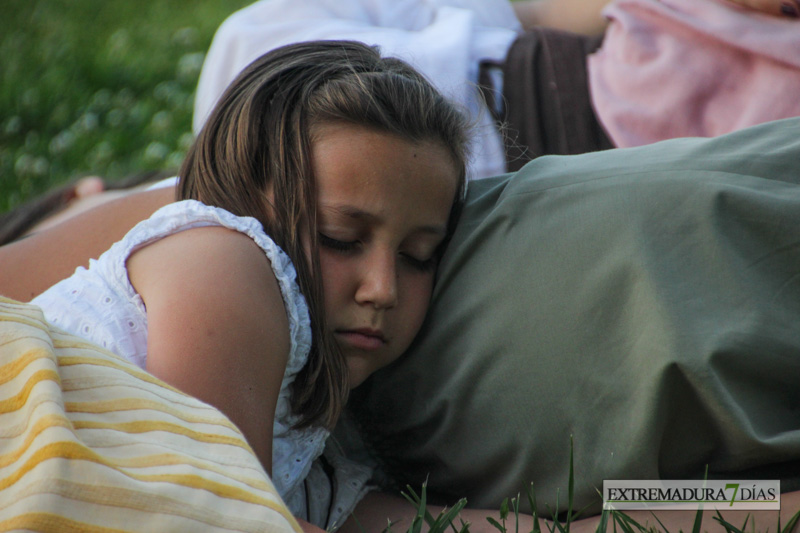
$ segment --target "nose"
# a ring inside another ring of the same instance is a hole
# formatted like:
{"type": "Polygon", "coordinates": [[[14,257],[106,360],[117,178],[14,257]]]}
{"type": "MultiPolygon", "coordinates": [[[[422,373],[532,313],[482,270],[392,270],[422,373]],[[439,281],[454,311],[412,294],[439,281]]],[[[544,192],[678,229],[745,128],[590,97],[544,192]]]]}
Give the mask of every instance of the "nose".
{"type": "Polygon", "coordinates": [[[355,297],[356,301],[360,304],[373,306],[377,309],[386,309],[394,307],[397,303],[398,295],[398,286],[396,258],[393,253],[375,251],[364,264],[355,297]]]}

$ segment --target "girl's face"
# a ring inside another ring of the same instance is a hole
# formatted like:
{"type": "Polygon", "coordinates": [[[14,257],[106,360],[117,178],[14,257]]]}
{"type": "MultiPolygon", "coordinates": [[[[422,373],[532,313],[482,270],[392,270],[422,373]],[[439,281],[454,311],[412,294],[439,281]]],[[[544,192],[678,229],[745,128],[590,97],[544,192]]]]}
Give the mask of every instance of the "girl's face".
{"type": "Polygon", "coordinates": [[[347,361],[351,388],[358,386],[374,371],[392,362],[406,350],[420,328],[429,303],[436,265],[436,252],[446,235],[449,215],[456,194],[458,171],[447,148],[436,143],[413,143],[392,135],[354,125],[335,123],[316,127],[312,152],[312,163],[317,182],[319,251],[327,321],[347,361]]]}

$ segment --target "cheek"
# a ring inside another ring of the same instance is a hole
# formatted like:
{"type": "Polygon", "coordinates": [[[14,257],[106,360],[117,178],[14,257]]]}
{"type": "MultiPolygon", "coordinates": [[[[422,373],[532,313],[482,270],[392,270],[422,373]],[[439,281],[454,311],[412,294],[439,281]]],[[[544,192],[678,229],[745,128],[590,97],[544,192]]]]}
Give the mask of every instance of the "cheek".
{"type": "Polygon", "coordinates": [[[330,309],[337,302],[341,300],[342,294],[346,290],[347,278],[347,270],[340,258],[333,254],[327,253],[321,249],[319,254],[320,268],[320,272],[326,308],[330,309]]]}
{"type": "Polygon", "coordinates": [[[403,288],[403,294],[405,298],[405,302],[403,306],[403,326],[406,345],[410,344],[422,325],[428,309],[432,292],[434,275],[430,274],[419,278],[406,281],[403,288]]]}

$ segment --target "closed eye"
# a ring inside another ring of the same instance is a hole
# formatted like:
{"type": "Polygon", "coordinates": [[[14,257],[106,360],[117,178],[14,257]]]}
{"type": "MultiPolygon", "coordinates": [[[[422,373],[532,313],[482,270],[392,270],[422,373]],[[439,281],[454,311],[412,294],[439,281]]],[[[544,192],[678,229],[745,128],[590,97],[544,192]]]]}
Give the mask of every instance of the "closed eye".
{"type": "Polygon", "coordinates": [[[344,253],[354,251],[359,243],[358,241],[344,241],[332,238],[322,233],[318,233],[319,239],[319,243],[323,246],[332,250],[344,253]]]}
{"type": "MultiPolygon", "coordinates": [[[[437,249],[433,256],[427,259],[419,259],[406,253],[401,253],[400,256],[402,261],[414,270],[421,272],[429,272],[435,270],[438,264],[441,255],[441,251],[437,249]]],[[[343,254],[348,254],[356,252],[361,242],[357,240],[353,241],[344,241],[330,237],[322,233],[318,233],[320,245],[324,247],[343,254]]]]}
{"type": "Polygon", "coordinates": [[[402,256],[403,260],[412,268],[421,272],[428,272],[432,271],[437,267],[439,260],[439,255],[438,253],[428,259],[422,260],[403,253],[402,256]]]}

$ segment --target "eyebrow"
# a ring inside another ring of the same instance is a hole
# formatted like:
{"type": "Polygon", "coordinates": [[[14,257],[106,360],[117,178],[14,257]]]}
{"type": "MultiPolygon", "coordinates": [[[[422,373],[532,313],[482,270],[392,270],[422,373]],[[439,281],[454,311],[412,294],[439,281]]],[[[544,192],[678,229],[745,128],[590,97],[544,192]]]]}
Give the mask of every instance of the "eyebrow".
{"type": "MultiPolygon", "coordinates": [[[[321,211],[327,211],[338,215],[347,217],[356,220],[371,223],[379,223],[381,218],[376,215],[349,205],[323,205],[319,207],[321,211]]],[[[417,232],[425,233],[444,237],[447,233],[447,229],[446,225],[424,225],[414,229],[417,232]]]]}

